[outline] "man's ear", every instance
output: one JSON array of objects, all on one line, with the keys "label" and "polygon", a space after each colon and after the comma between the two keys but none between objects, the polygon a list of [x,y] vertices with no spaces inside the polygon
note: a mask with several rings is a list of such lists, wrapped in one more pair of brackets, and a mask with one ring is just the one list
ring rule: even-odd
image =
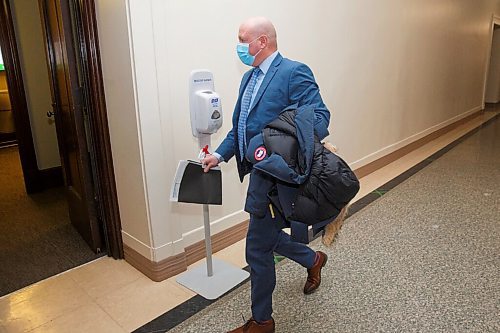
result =
[{"label": "man's ear", "polygon": [[267,35],[263,35],[259,38],[261,42],[261,43],[264,47],[265,48],[269,43],[269,39]]}]

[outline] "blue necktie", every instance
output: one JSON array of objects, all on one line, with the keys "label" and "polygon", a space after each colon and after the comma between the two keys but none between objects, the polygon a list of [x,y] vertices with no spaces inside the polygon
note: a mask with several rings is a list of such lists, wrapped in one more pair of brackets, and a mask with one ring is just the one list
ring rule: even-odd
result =
[{"label": "blue necktie", "polygon": [[242,97],[240,114],[238,124],[238,138],[240,157],[243,162],[244,157],[246,142],[246,124],[253,92],[259,76],[261,72],[260,68],[256,67],[253,71],[249,82]]}]

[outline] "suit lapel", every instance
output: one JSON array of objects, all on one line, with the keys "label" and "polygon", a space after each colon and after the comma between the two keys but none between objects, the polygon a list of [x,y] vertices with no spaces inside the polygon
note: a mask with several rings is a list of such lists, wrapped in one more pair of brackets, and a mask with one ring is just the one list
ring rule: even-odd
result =
[{"label": "suit lapel", "polygon": [[261,85],[256,95],[253,103],[251,107],[250,108],[249,112],[257,105],[259,101],[278,69],[282,59],[282,57],[278,52],[278,54],[269,68],[268,72],[267,72]]},{"label": "suit lapel", "polygon": [[240,85],[239,98],[241,98],[243,94],[251,76],[251,74],[253,71],[253,69],[252,69],[248,71],[244,74],[244,76],[242,80],[242,84]]}]

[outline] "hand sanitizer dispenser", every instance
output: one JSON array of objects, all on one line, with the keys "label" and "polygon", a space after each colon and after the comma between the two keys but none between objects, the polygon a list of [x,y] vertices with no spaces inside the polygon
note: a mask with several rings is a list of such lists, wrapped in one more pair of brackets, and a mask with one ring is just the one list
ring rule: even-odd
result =
[{"label": "hand sanitizer dispenser", "polygon": [[194,108],[195,128],[196,132],[202,134],[211,134],[216,133],[218,129],[222,126],[222,116],[220,98],[218,94],[210,90],[203,90],[201,91],[195,91],[195,97]]},{"label": "hand sanitizer dispenser", "polygon": [[190,110],[192,134],[198,138],[216,133],[218,129],[222,126],[223,118],[222,113],[221,100],[219,96],[214,90],[213,74],[207,70],[196,70],[191,72],[189,88],[190,100]]},{"label": "hand sanitizer dispenser", "polygon": [[[206,273],[201,265],[195,268],[188,270],[177,277],[177,282],[208,299],[216,299],[249,277],[249,273],[239,268],[212,257],[212,251],[210,227],[209,204],[203,204],[203,214],[205,238],[206,264]],[[214,85],[213,74],[207,70],[195,70],[191,72],[189,79],[189,98],[192,135],[198,138],[198,143],[201,150],[198,158],[201,159],[209,152],[211,137],[222,125],[223,119],[220,96],[214,91]],[[222,183],[218,183],[219,189],[222,192]],[[209,176],[210,172],[206,174],[202,173],[202,176]],[[182,180],[178,185],[182,187]],[[211,190],[214,185],[210,185]],[[199,168],[203,167],[200,163]]]}]

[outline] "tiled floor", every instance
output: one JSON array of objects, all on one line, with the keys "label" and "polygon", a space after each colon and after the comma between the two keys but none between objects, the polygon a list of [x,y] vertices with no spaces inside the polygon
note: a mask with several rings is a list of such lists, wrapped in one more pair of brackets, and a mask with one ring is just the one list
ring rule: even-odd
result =
[{"label": "tiled floor", "polygon": [[[118,261],[104,257],[0,298],[0,333],[9,332],[130,332],[194,296],[194,293],[175,282],[175,277],[159,283],[151,281],[124,261]],[[361,179],[361,190],[355,200],[359,199],[420,162],[499,113],[489,111],[480,116],[385,167]],[[244,257],[244,241],[240,241],[232,246],[215,254],[219,258],[242,267],[247,266]]]}]

